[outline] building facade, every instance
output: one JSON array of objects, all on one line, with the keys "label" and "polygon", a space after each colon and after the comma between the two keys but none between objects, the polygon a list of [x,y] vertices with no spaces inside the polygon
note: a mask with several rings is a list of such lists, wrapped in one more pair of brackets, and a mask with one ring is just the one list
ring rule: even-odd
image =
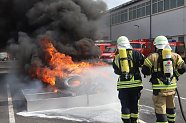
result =
[{"label": "building facade", "polygon": [[128,2],[109,10],[106,12],[105,16],[109,22],[108,26],[103,31],[107,38],[112,40],[116,40],[119,36],[124,35],[128,37],[128,38],[132,40],[139,39],[152,39],[159,35],[163,35],[168,37],[169,40],[184,41],[186,42],[186,9],[185,4],[186,6],[186,0],[133,0]]}]

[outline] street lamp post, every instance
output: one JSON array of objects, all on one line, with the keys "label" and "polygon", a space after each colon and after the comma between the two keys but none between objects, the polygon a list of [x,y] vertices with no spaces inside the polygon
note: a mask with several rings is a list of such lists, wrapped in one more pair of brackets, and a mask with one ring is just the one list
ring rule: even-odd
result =
[{"label": "street lamp post", "polygon": [[138,28],[138,32],[137,37],[138,35],[138,40],[140,40],[139,29],[140,26],[138,25],[133,25],[136,26]]},{"label": "street lamp post", "polygon": [[150,42],[152,38],[152,0],[150,0]]},{"label": "street lamp post", "polygon": [[112,40],[112,17],[111,12],[110,10],[109,15],[110,19],[109,17],[110,22],[110,26],[109,24],[110,28],[110,40]]}]

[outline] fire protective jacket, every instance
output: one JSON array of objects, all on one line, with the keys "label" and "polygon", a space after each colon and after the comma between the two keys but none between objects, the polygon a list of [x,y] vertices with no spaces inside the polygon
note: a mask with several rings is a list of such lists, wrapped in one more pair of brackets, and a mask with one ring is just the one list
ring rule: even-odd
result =
[{"label": "fire protective jacket", "polygon": [[118,74],[119,76],[117,84],[117,88],[118,90],[123,89],[138,87],[142,88],[142,80],[140,72],[139,67],[141,67],[144,61],[144,56],[140,52],[133,50],[127,50],[127,54],[131,57],[132,60],[128,60],[128,61],[130,65],[129,70],[130,68],[131,79],[129,80],[125,80],[123,79],[123,75],[121,70],[120,59],[119,54],[116,55],[113,62],[113,66],[115,74]]},{"label": "fire protective jacket", "polygon": [[161,94],[167,96],[165,95],[170,95],[175,94],[175,88],[177,87],[176,83],[178,79],[179,76],[185,72],[184,66],[184,62],[180,55],[176,53],[171,53],[171,56],[173,64],[173,69],[174,73],[172,79],[171,77],[171,82],[170,84],[166,84],[162,66],[162,60],[159,59],[159,58],[161,51],[156,52],[158,53],[153,53],[151,54],[145,59],[144,64],[142,68],[142,73],[145,75],[151,75],[151,77],[150,81],[152,84],[153,94],[156,95]]}]

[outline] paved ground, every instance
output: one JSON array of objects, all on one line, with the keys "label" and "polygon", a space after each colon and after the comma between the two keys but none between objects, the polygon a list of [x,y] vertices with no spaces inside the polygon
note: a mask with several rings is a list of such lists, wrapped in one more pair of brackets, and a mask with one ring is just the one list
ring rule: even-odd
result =
[{"label": "paved ground", "polygon": [[[106,105],[102,107],[97,107],[88,111],[84,109],[78,110],[80,109],[71,109],[67,112],[59,111],[60,112],[53,111],[55,112],[50,112],[31,113],[25,112],[26,109],[25,100],[22,94],[21,90],[25,88],[34,88],[40,86],[39,82],[34,81],[34,82],[29,80],[29,79],[22,76],[18,76],[7,74],[1,74],[0,77],[0,123],[63,123],[69,123],[78,122],[85,123],[89,122],[96,123],[105,123],[112,122],[110,121],[114,119],[108,120],[112,117],[116,120],[113,120],[119,122],[119,109],[118,104],[109,105]],[[143,79],[144,81],[144,89],[143,89],[141,98],[140,103],[140,119],[148,123],[156,121],[155,120],[155,118],[153,106],[151,98],[152,95],[150,83],[148,82],[149,78]],[[180,95],[182,98],[182,103],[184,110],[185,115],[186,113],[186,97],[185,90],[186,84],[185,80],[186,78],[186,74],[184,74],[180,79],[178,84],[178,88],[180,93]],[[176,122],[179,123],[183,123],[183,122],[178,103],[177,99],[176,97],[177,114],[177,118]],[[113,72],[111,68],[111,67],[106,70],[111,73]],[[114,111],[116,111],[115,116],[110,116],[112,115]],[[52,117],[54,116],[58,116],[60,115],[64,117]],[[117,109],[113,109],[116,108],[111,106],[115,105]],[[117,77],[113,77],[114,81]],[[71,111],[74,112],[73,114],[68,112],[72,112]],[[104,116],[106,115],[111,115],[109,116]],[[77,113],[76,115],[75,113],[76,111]],[[83,115],[80,114],[82,113]],[[86,116],[88,115],[89,117]],[[70,119],[65,119],[68,118]]]}]

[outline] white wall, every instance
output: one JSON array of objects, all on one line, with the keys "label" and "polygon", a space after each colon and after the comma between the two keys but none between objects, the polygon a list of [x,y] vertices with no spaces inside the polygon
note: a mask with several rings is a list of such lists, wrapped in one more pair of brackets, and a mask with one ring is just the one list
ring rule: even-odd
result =
[{"label": "white wall", "polygon": [[[153,15],[152,18],[152,38],[154,38],[159,35],[171,36],[186,35],[186,8],[182,8],[176,9],[172,11],[162,12],[164,13]],[[125,35],[130,39],[146,38],[150,38],[150,17],[144,17],[144,18],[133,21],[129,21],[129,22],[116,25],[112,26],[112,37],[114,40],[121,35]],[[138,36],[138,28],[135,26],[133,25],[139,25],[139,32],[140,36]]]},{"label": "white wall", "polygon": [[[136,21],[131,21],[127,23],[120,24],[115,26],[112,26],[112,38],[115,39],[121,35],[125,35],[126,36],[130,39],[148,38],[150,37],[150,23],[149,18],[142,18],[144,19],[134,20]],[[137,25],[139,26],[139,31],[138,28],[138,27],[137,27],[133,25]],[[139,32],[139,36],[138,34]]]}]

